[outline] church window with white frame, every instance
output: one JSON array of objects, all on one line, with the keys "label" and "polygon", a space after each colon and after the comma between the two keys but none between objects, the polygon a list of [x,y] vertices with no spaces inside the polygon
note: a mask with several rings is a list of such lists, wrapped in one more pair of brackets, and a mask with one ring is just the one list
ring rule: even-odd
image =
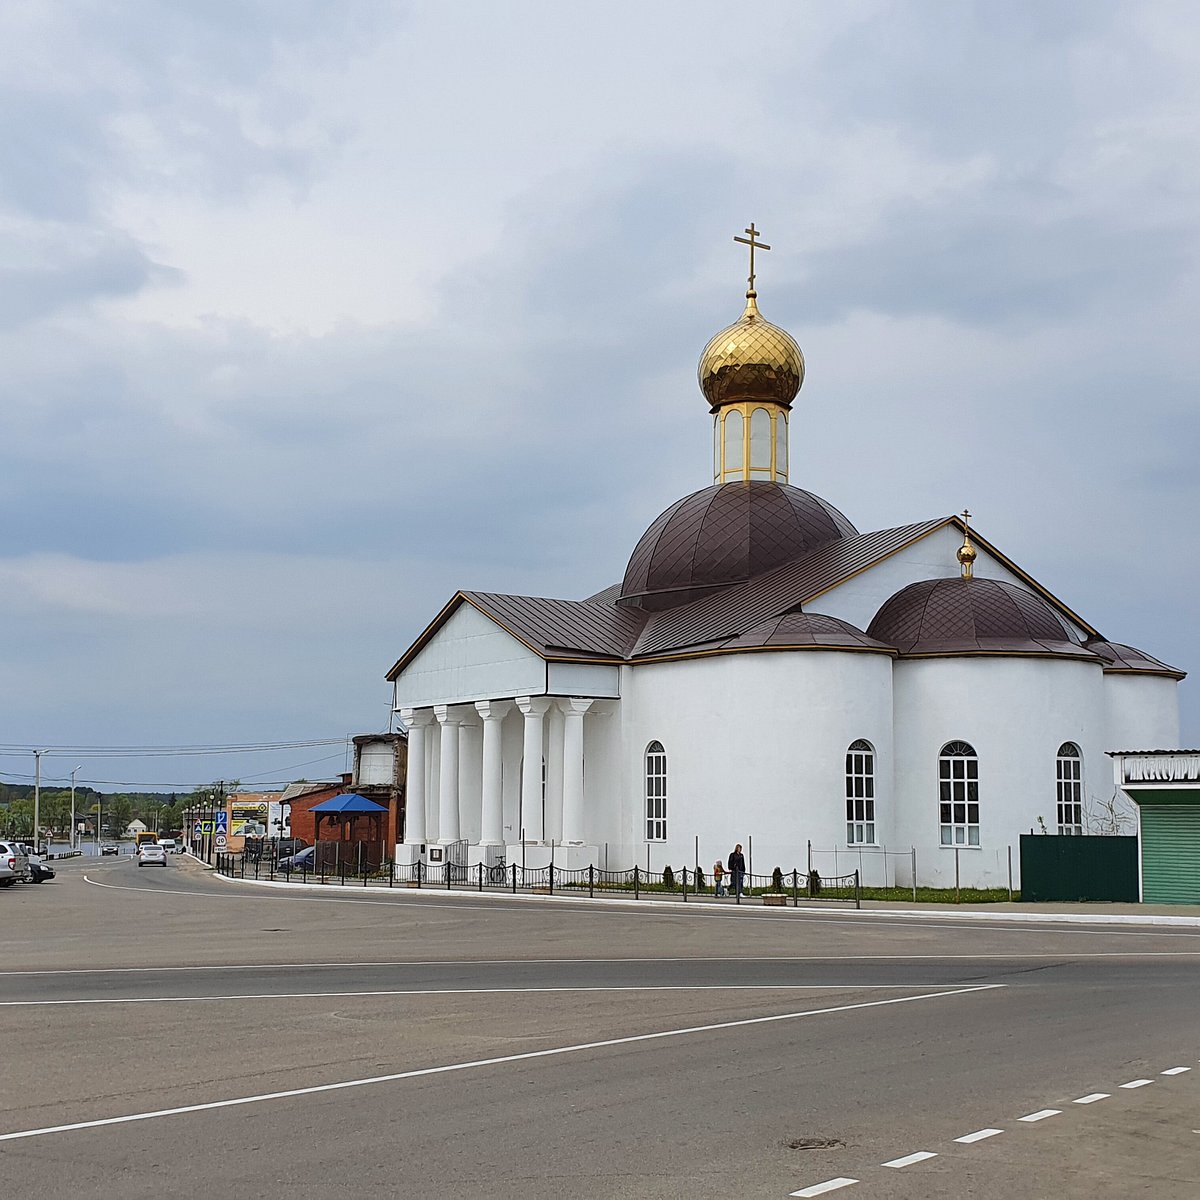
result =
[{"label": "church window with white frame", "polygon": [[875,844],[875,768],[873,747],[867,741],[860,739],[853,742],[847,750],[845,775],[846,797],[847,844]]},{"label": "church window with white frame", "polygon": [[978,758],[973,747],[962,741],[950,741],[940,751],[938,769],[939,783],[940,845],[945,846],[979,847],[980,843]]},{"label": "church window with white frame", "polygon": [[1083,835],[1082,778],[1082,757],[1078,746],[1072,742],[1065,742],[1058,748],[1056,770],[1057,798],[1057,832],[1061,835]]},{"label": "church window with white frame", "polygon": [[667,757],[663,745],[656,740],[648,745],[645,756],[646,837],[648,841],[665,841],[667,836]]}]

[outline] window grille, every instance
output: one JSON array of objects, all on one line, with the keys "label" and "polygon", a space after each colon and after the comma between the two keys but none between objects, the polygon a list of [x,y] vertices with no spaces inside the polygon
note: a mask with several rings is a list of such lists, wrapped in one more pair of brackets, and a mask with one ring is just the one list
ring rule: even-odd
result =
[{"label": "window grille", "polygon": [[875,769],[873,748],[864,740],[860,739],[853,742],[847,749],[845,767],[847,844],[874,844],[876,840],[875,833]]},{"label": "window grille", "polygon": [[980,846],[978,758],[973,747],[963,741],[952,741],[943,746],[939,756],[938,772],[939,786],[940,842],[942,846],[968,846],[975,847]]},{"label": "window grille", "polygon": [[645,753],[646,836],[648,841],[665,841],[667,836],[667,759],[665,750],[661,743],[654,741],[649,744]]}]

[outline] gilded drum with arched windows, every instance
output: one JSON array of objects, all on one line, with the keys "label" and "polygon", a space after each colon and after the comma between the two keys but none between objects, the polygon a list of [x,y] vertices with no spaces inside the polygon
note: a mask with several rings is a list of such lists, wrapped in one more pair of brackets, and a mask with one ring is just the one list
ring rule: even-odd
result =
[{"label": "gilded drum with arched windows", "polygon": [[708,343],[700,358],[698,370],[699,384],[714,413],[724,404],[760,400],[788,408],[802,385],[804,374],[804,357],[796,341],[784,330],[765,320],[758,311],[755,292],[747,294],[746,308],[738,321],[717,333]]}]

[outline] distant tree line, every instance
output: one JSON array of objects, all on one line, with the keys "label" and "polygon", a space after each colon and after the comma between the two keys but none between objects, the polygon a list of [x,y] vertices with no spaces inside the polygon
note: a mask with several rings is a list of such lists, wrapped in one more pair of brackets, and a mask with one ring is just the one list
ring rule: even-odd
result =
[{"label": "distant tree line", "polygon": [[[148,828],[166,836],[175,836],[182,832],[189,806],[210,808],[214,794],[223,800],[225,794],[237,788],[237,780],[199,786],[191,793],[124,792],[102,794],[82,784],[75,789],[76,824],[84,823],[86,835],[94,836],[97,809],[100,809],[101,837],[120,837],[134,819],[140,819]],[[33,803],[34,789],[32,785],[0,783],[0,835],[33,840]],[[43,788],[39,800],[39,819],[43,832],[49,830],[54,837],[68,840],[70,835],[71,793],[69,788]]]}]

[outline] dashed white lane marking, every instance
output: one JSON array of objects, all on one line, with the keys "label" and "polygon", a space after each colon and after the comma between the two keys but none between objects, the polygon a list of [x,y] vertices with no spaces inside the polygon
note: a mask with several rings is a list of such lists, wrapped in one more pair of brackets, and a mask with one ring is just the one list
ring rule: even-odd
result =
[{"label": "dashed white lane marking", "polygon": [[1141,1078],[1119,1085],[1123,1089],[1135,1089],[1152,1084],[1154,1080]]},{"label": "dashed white lane marking", "polygon": [[0,1142],[122,1124],[196,1112],[209,1111],[295,1097],[342,1091],[355,1088],[471,1070],[479,1068],[560,1056],[586,1051],[650,1042],[702,1033],[769,1024],[812,1017],[976,993],[996,988],[1004,985],[977,985],[943,992],[873,1001],[743,1019],[700,1026],[691,1026],[592,1042],[555,1047],[484,1059],[442,1065],[338,1082],[80,1122],[0,1134]]},{"label": "dashed white lane marking", "polygon": [[1018,1118],[1020,1121],[1028,1123],[1037,1122],[1056,1115],[1061,1115],[1061,1110],[1051,1109],[1043,1109],[1031,1114]]},{"label": "dashed white lane marking", "polygon": [[967,1135],[954,1139],[956,1143],[970,1144],[990,1138],[1003,1133],[1003,1130],[996,1128],[986,1128]]},{"label": "dashed white lane marking", "polygon": [[1072,1103],[1079,1104],[1090,1104],[1110,1097],[1109,1093],[1092,1093],[1077,1099]]},{"label": "dashed white lane marking", "polygon": [[881,1166],[899,1169],[923,1161],[937,1157],[935,1152],[919,1151],[902,1157],[885,1162]]},{"label": "dashed white lane marking", "polygon": [[1162,1075],[1167,1076],[1175,1076],[1190,1071],[1192,1068],[1185,1066],[1172,1067],[1161,1072]]},{"label": "dashed white lane marking", "polygon": [[858,1183],[858,1180],[847,1177],[840,1177],[790,1193],[789,1197],[815,1197]]}]

